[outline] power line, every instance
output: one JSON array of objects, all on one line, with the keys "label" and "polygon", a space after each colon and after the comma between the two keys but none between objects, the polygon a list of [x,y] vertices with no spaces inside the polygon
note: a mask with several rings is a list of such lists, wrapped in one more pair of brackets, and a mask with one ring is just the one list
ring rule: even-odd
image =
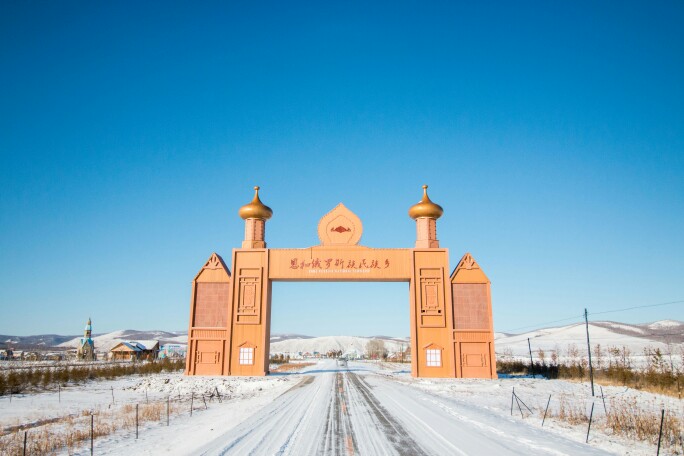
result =
[{"label": "power line", "polygon": [[680,332],[676,333],[660,333],[662,334],[654,333],[650,333],[644,334],[647,336],[657,336],[655,337],[662,336],[682,336],[682,333]]},{"label": "power line", "polygon": [[540,323],[525,326],[506,330],[500,332],[511,332],[516,331],[521,329],[532,328],[537,328],[542,327],[549,324],[579,319],[583,318],[583,314],[579,316],[575,316],[557,320]]},{"label": "power line", "polygon": [[598,315],[610,313],[614,313],[643,308],[655,307],[660,306],[669,305],[673,304],[684,303],[684,300],[680,300],[676,301],[672,301],[663,303],[644,305],[612,310],[596,312],[589,312],[590,315]]},{"label": "power line", "polygon": [[[654,307],[675,304],[684,303],[684,300],[680,300],[676,301],[672,301],[663,303],[643,305],[605,311],[595,312],[589,312],[588,315],[599,315],[611,313],[617,313],[636,309]],[[541,323],[533,324],[511,329],[500,331],[507,333],[529,328],[541,328],[550,324],[562,322],[579,319],[584,319],[584,314],[576,317],[570,317]]]}]

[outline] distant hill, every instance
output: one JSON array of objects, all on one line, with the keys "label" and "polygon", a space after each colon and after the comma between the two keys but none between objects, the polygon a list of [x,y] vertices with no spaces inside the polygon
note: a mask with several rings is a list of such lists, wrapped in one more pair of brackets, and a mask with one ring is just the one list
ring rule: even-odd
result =
[{"label": "distant hill", "polygon": [[[607,321],[589,323],[589,334],[592,347],[600,344],[604,351],[610,347],[627,347],[633,356],[643,356],[645,348],[660,349],[663,354],[669,353],[680,358],[684,349],[684,322],[672,320],[663,320],[651,323],[641,324],[630,324]],[[520,334],[495,333],[495,349],[498,356],[505,355],[511,355],[517,357],[529,356],[528,339],[535,358],[539,349],[545,350],[548,358],[550,352],[556,350],[559,356],[564,356],[571,345],[576,345],[582,353],[586,354],[586,328],[584,322],[564,326],[538,329]]]},{"label": "distant hill", "polygon": [[[94,342],[96,351],[101,352],[108,351],[122,341],[129,341],[158,340],[161,345],[168,343],[178,343],[187,344],[187,332],[172,332],[155,330],[143,331],[127,329],[128,330],[121,330],[99,335],[92,336]],[[71,348],[78,348],[81,336],[77,336],[63,342],[58,345],[58,347]]]},{"label": "distant hill", "polygon": [[373,339],[380,339],[384,341],[386,350],[391,353],[397,353],[401,351],[406,351],[410,345],[410,338],[395,338],[384,336],[373,336],[369,337],[351,336],[334,336],[312,337],[306,336],[288,337],[286,338],[279,335],[275,335],[271,337],[271,343],[270,350],[271,354],[296,355],[300,353],[308,353],[313,354],[314,352],[325,353],[329,351],[342,351],[343,354],[351,356],[359,356],[365,353],[367,343]]},{"label": "distant hill", "polygon": [[5,344],[9,344],[18,349],[34,349],[53,348],[67,341],[72,339],[77,336],[65,336],[50,334],[46,335],[22,336],[0,335],[0,347],[4,348]]},{"label": "distant hill", "polygon": [[295,334],[273,334],[272,336],[271,334],[270,342],[272,343],[276,342],[280,342],[288,340],[293,340],[312,339],[313,337],[311,336]]}]

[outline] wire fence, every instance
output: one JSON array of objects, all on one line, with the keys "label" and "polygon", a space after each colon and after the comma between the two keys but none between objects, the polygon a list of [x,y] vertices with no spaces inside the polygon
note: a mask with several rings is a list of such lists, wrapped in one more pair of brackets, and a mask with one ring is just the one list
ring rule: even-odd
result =
[{"label": "wire fence", "polygon": [[181,416],[191,417],[199,411],[207,410],[212,404],[216,405],[230,399],[230,394],[226,392],[221,393],[215,385],[213,391],[192,391],[188,393],[167,394],[164,398],[156,397],[151,400],[146,391],[144,400],[122,402],[116,397],[118,393],[112,388],[112,402],[106,407],[101,406],[97,409],[84,410],[77,414],[70,413],[57,417],[10,426],[0,430],[0,446],[3,455],[16,456],[51,454],[66,450],[70,455],[76,450],[90,449],[90,455],[95,453],[97,439],[117,433],[132,439],[138,439],[142,433],[159,426],[170,426],[173,420]]},{"label": "wire fence", "polygon": [[538,420],[540,428],[552,420],[564,422],[577,426],[586,426],[586,434],[585,443],[595,442],[613,435],[617,435],[653,445],[655,454],[659,454],[664,449],[669,454],[684,454],[684,426],[683,411],[664,407],[657,401],[645,402],[623,392],[612,394],[604,394],[602,386],[596,396],[568,394],[562,392],[555,395],[543,396],[536,395],[528,391],[522,394],[513,387],[511,395],[510,412],[511,416],[519,416],[521,420],[531,421]]}]

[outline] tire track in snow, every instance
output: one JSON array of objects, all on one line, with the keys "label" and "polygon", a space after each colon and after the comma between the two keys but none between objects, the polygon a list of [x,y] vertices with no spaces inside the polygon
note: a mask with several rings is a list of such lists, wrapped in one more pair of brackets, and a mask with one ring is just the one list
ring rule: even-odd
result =
[{"label": "tire track in snow", "polygon": [[499,440],[512,440],[528,447],[534,451],[541,451],[545,453],[557,456],[572,456],[567,453],[547,446],[537,444],[531,440],[520,437],[512,436],[501,430],[487,424],[477,421],[457,412],[456,410],[435,399],[422,398],[422,400],[429,402],[443,410],[449,415],[462,422],[467,423],[474,427],[478,428],[486,434],[496,435]]},{"label": "tire track in snow", "polygon": [[344,385],[345,383],[343,374],[338,372],[335,376],[335,380],[332,387],[331,398],[329,404],[326,422],[322,437],[322,441],[318,449],[317,454],[331,455],[344,455],[351,456],[359,453],[358,447],[353,430],[349,409],[349,402]]},{"label": "tire track in snow", "polygon": [[392,445],[399,455],[404,456],[420,456],[427,455],[421,447],[411,438],[406,430],[380,403],[370,390],[370,386],[363,379],[352,372],[347,373],[350,384],[361,394],[373,416],[378,428]]},{"label": "tire track in snow", "polygon": [[540,454],[558,456],[565,455],[586,454],[605,455],[605,451],[553,434],[522,421],[509,419],[508,416],[501,416],[485,407],[478,407],[471,404],[463,404],[463,408],[457,408],[453,398],[446,398],[412,388],[393,379],[371,374],[365,378],[375,389],[376,395],[385,405],[388,411],[408,427],[425,451],[439,455],[450,454],[463,456],[485,454]]},{"label": "tire track in snow", "polygon": [[317,451],[318,454],[326,454],[331,451],[334,451],[335,442],[333,436],[334,436],[336,400],[335,401],[335,396],[334,392],[331,396],[326,415],[326,420],[321,442]]},{"label": "tire track in snow", "polygon": [[335,392],[338,398],[338,403],[340,408],[339,419],[339,423],[341,426],[341,432],[338,434],[342,443],[344,451],[348,456],[352,456],[359,453],[351,420],[348,404],[348,400],[345,388],[344,377],[342,373],[337,373],[336,378],[337,387]]},{"label": "tire track in snow", "polygon": [[[279,396],[268,413],[258,413],[229,432],[230,438],[229,442],[218,447],[202,453],[223,455],[232,454],[287,454],[293,442],[298,436],[300,427],[304,422],[309,420],[312,408],[311,404],[316,401],[322,390],[320,382],[313,382],[314,377],[308,377],[287,392]],[[309,391],[310,387],[313,391]]]}]

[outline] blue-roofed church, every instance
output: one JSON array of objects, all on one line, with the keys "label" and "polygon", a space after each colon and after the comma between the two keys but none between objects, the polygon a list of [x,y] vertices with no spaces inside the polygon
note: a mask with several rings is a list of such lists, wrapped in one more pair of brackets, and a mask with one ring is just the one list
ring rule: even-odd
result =
[{"label": "blue-roofed church", "polygon": [[80,339],[80,344],[77,353],[78,359],[89,361],[95,360],[95,351],[94,342],[92,339],[92,327],[91,320],[89,317],[84,333],[84,337]]}]

